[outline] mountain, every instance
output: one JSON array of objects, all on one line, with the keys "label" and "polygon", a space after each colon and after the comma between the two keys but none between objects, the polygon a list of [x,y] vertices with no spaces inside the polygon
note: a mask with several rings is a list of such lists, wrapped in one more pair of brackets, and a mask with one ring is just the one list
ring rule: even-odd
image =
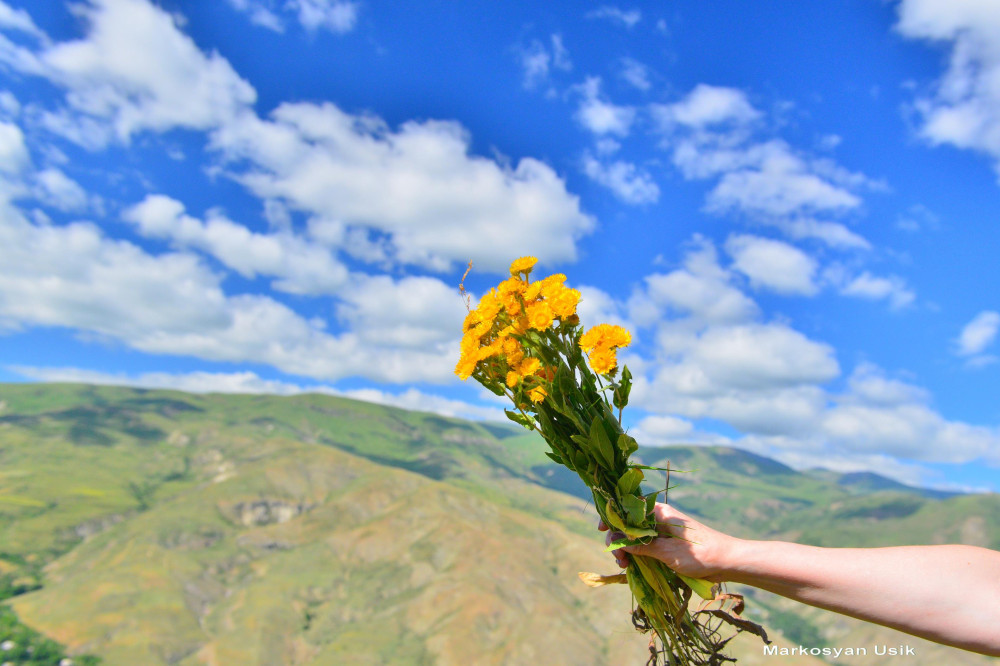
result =
[{"label": "mountain", "polygon": [[[624,585],[591,590],[577,581],[577,571],[615,571],[578,483],[547,460],[541,440],[512,425],[474,423],[321,395],[277,396],[203,395],[92,386],[0,384],[0,580],[25,582],[7,602],[23,624],[64,646],[69,653],[98,655],[105,664],[644,664],[646,639],[630,628],[630,597]],[[731,533],[828,544],[913,543],[951,540],[1000,547],[997,496],[970,495],[943,499],[886,490],[864,494],[734,448],[640,449],[643,461],[691,471],[671,474],[670,502]],[[988,660],[747,589],[748,614],[764,624],[781,645],[845,645],[847,640],[919,645],[917,663],[979,664]],[[752,636],[733,643],[741,664],[770,662]],[[780,663],[821,663],[808,655]]]}]

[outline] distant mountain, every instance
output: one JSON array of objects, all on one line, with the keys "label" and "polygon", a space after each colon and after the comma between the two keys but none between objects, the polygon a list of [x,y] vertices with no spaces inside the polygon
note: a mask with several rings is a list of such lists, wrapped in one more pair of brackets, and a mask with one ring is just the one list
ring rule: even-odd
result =
[{"label": "distant mountain", "polygon": [[[577,582],[576,571],[614,571],[579,480],[545,458],[541,440],[514,425],[474,423],[321,395],[275,396],[206,395],[75,385],[0,385],[0,579],[31,581],[7,601],[24,623],[62,644],[73,654],[95,653],[107,664],[592,664],[644,664],[646,639],[631,630],[629,593],[622,585],[592,591]],[[733,534],[835,545],[865,545],[954,541],[1000,547],[1000,504],[994,494],[939,499],[893,488],[858,494],[858,487],[797,472],[772,460],[733,448],[641,448],[644,462],[689,470],[671,474],[670,501]],[[784,645],[860,640],[921,646],[911,664],[980,664],[989,660],[898,635],[894,632],[748,590],[748,611]],[[761,663],[760,643],[741,637],[732,648],[743,664]],[[651,472],[645,488],[660,488],[666,479]],[[783,663],[820,663],[808,657]]]},{"label": "distant mountain", "polygon": [[860,494],[882,491],[911,492],[926,497],[940,499],[958,496],[964,494],[960,492],[938,490],[907,485],[872,472],[854,472],[840,475],[837,483],[842,486]]}]

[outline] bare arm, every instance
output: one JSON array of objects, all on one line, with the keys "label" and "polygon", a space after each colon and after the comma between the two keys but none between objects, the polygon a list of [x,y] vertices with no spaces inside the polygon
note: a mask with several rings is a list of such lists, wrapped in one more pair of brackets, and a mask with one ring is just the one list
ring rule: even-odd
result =
[{"label": "bare arm", "polygon": [[[731,581],[764,589],[797,601],[886,626],[944,644],[1000,657],[1000,552],[966,545],[912,546],[877,548],[825,548],[775,541],[754,541],[737,539],[707,527],[667,505],[657,503],[656,514],[661,533],[682,538],[656,538],[650,545],[624,548],[625,553],[655,557],[682,574],[718,582]],[[614,552],[620,564],[627,563],[621,551]]]}]

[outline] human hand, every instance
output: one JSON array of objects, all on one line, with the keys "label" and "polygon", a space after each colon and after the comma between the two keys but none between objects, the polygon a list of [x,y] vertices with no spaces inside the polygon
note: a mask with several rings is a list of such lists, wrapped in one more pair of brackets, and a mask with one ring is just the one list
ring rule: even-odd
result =
[{"label": "human hand", "polygon": [[[726,572],[730,568],[731,554],[740,540],[713,529],[693,519],[667,504],[657,503],[653,511],[660,536],[647,545],[629,546],[612,551],[620,567],[625,568],[628,564],[627,554],[652,557],[662,561],[673,570],[685,576],[719,582],[726,580]],[[599,530],[608,532],[606,539],[607,545],[624,536],[619,532],[609,531],[608,526],[601,521],[598,525]]]}]

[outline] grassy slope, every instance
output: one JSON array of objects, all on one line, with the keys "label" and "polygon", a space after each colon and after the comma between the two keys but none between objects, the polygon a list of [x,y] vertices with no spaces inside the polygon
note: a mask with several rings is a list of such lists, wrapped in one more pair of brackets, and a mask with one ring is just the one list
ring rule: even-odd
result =
[{"label": "grassy slope", "polygon": [[[196,396],[170,392],[53,385],[2,385],[0,400],[0,566],[17,571],[20,562],[47,564],[45,589],[16,598],[12,604],[25,621],[75,649],[103,655],[108,663],[342,663],[348,654],[353,663],[642,663],[643,642],[622,616],[629,602],[624,588],[587,590],[574,579],[576,570],[609,571],[583,501],[541,486],[580,491],[581,484],[545,463],[540,442],[512,427],[475,424],[323,396]],[[959,497],[941,501],[899,492],[858,496],[837,484],[794,472],[766,459],[730,449],[643,450],[646,461],[701,470],[679,478],[671,500],[733,533],[787,537],[815,543],[862,543],[874,537],[914,542],[939,538],[997,546],[996,497]],[[803,613],[767,595],[758,595],[752,605],[770,629],[785,627],[794,642],[813,633],[841,646],[873,629],[822,611]],[[754,663],[760,645],[741,640],[742,663]],[[898,645],[899,634],[876,628],[874,638]],[[961,652],[946,649],[945,658],[958,663],[977,663]]]}]

